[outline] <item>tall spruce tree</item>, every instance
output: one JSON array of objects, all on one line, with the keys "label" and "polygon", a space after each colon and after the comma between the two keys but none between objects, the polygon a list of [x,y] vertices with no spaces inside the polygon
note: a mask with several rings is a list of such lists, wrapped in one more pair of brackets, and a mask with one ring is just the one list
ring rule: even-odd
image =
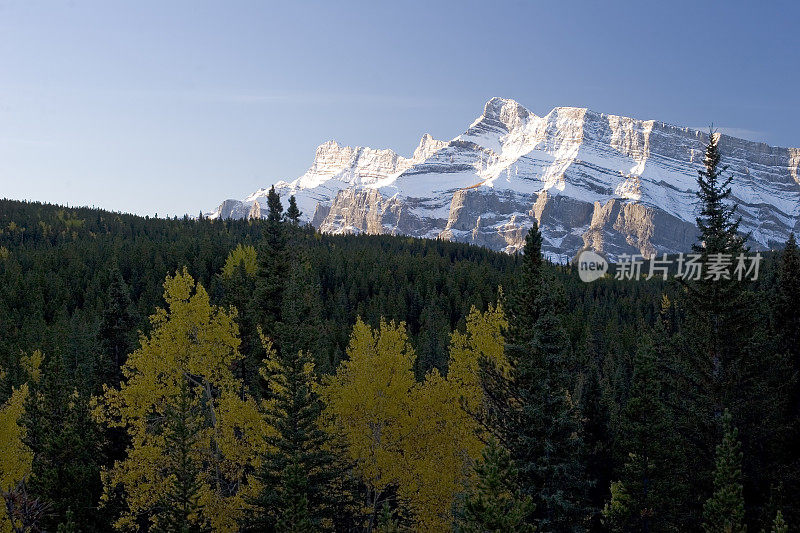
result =
[{"label": "tall spruce tree", "polygon": [[102,443],[100,430],[90,415],[88,397],[78,393],[73,383],[68,379],[60,356],[47,354],[40,380],[29,383],[30,391],[25,403],[25,411],[20,422],[27,429],[23,441],[33,453],[33,464],[28,486],[31,493],[40,500],[49,504],[52,511],[42,519],[42,530],[56,530],[59,524],[73,522],[82,531],[104,531],[108,529],[108,517],[98,509],[102,486],[100,472]]},{"label": "tall spruce tree", "polygon": [[98,371],[100,382],[113,386],[117,386],[121,378],[121,368],[127,356],[135,347],[136,336],[134,327],[136,322],[129,290],[116,264],[114,264],[110,272],[111,282],[109,286],[106,306],[102,314],[99,333],[102,355]]},{"label": "tall spruce tree", "polygon": [[[685,282],[687,293],[687,332],[692,370],[700,374],[703,384],[700,391],[702,414],[706,427],[711,429],[706,436],[713,436],[715,420],[721,414],[723,407],[731,405],[741,374],[744,355],[749,346],[752,329],[743,329],[750,324],[747,305],[745,280],[736,279],[730,266],[727,275],[718,279],[703,272],[699,279]],[[716,257],[724,256],[732,264],[738,255],[745,252],[744,239],[738,233],[740,218],[735,216],[736,206],[730,203],[732,175],[725,177],[726,167],[720,167],[719,135],[710,132],[704,160],[704,169],[698,171],[698,196],[700,204],[700,213],[696,220],[700,231],[699,242],[693,248],[701,257],[701,263],[707,267]],[[706,440],[707,451],[713,453],[713,437],[710,442]]]},{"label": "tall spruce tree", "polygon": [[675,512],[680,504],[678,491],[680,484],[676,478],[674,468],[678,458],[676,454],[676,438],[662,394],[662,387],[657,348],[649,338],[645,338],[640,345],[635,356],[630,396],[622,412],[618,446],[623,455],[622,475],[615,493],[616,498],[606,509],[607,519],[613,525],[612,529],[622,531],[668,531],[678,529],[675,519]]},{"label": "tall spruce tree", "polygon": [[[788,431],[780,440],[775,463],[770,468],[781,475],[776,481],[789,498],[782,503],[786,506],[787,518],[792,522],[800,520],[800,511],[790,504],[791,496],[800,492],[800,450],[796,444],[800,439],[800,255],[794,234],[792,232],[777,262],[777,273],[773,299],[774,350],[777,355],[783,354],[786,372],[782,372],[776,391],[786,390],[786,401],[783,415]],[[781,405],[776,402],[775,409],[781,409]]]},{"label": "tall spruce tree", "polygon": [[291,353],[299,351],[303,351],[314,354],[315,360],[315,367],[322,373],[331,373],[336,370],[331,365],[326,353],[323,338],[324,333],[321,307],[320,303],[322,290],[319,278],[313,270],[311,264],[304,256],[305,254],[300,253],[294,258],[295,266],[288,275],[285,286],[283,307],[281,311],[281,320],[278,339],[281,349]]},{"label": "tall spruce tree", "polygon": [[247,386],[251,386],[257,375],[258,362],[263,358],[263,349],[260,337],[257,332],[256,324],[257,314],[251,308],[256,282],[257,258],[252,256],[255,252],[255,248],[239,246],[230,253],[225,266],[219,276],[224,294],[222,301],[224,305],[236,308],[237,312],[236,320],[239,327],[241,342],[239,350],[244,356],[237,369],[237,374]]},{"label": "tall spruce tree", "polygon": [[268,205],[268,214],[267,221],[273,223],[281,223],[284,219],[283,210],[283,206],[280,200],[280,195],[275,190],[274,184],[268,193],[267,203]]},{"label": "tall spruce tree", "polygon": [[184,533],[208,531],[209,527],[203,520],[200,510],[199,498],[202,485],[199,480],[200,469],[197,465],[196,449],[202,425],[197,398],[193,397],[187,378],[181,381],[178,397],[167,406],[165,414],[165,438],[169,460],[170,479],[169,490],[163,495],[157,530],[173,533]]},{"label": "tall spruce tree", "polygon": [[703,528],[706,533],[743,533],[747,530],[744,521],[745,511],[741,471],[742,455],[737,429],[733,426],[731,413],[725,409],[721,420],[723,436],[721,444],[717,445],[716,456],[716,465],[713,477],[713,494],[705,503],[703,514]]},{"label": "tall spruce tree", "polygon": [[345,507],[331,488],[336,478],[344,475],[337,457],[330,450],[328,435],[317,425],[322,405],[313,389],[313,364],[310,354],[302,351],[284,351],[272,354],[268,361],[268,366],[263,373],[269,384],[266,418],[268,424],[275,429],[275,436],[267,438],[269,448],[262,458],[261,467],[257,475],[262,487],[261,491],[251,503],[254,509],[243,525],[246,531],[309,531],[332,527],[336,512],[343,512]]},{"label": "tall spruce tree", "polygon": [[[278,341],[279,329],[288,264],[286,253],[286,237],[283,225],[283,208],[278,194],[273,185],[268,194],[268,210],[261,247],[258,252],[258,265],[253,298],[250,305],[251,321],[257,330],[243,333],[251,336],[249,345],[253,347],[253,353],[246,355],[242,362],[244,381],[256,395],[260,396],[258,370],[264,355],[260,348],[261,342],[257,327],[265,335],[274,342]],[[275,343],[275,347],[279,352],[281,347]]]},{"label": "tall spruce tree", "polygon": [[792,366],[794,377],[793,383],[792,414],[795,418],[800,417],[800,389],[797,377],[800,372],[800,253],[798,249],[794,233],[792,233],[787,241],[778,261],[778,273],[773,308],[775,332],[778,343],[777,350],[786,353]]},{"label": "tall spruce tree", "polygon": [[[766,354],[763,321],[758,320],[763,304],[754,299],[746,276],[739,280],[734,268],[741,254],[746,254],[745,238],[738,233],[740,219],[731,200],[731,176],[726,176],[726,167],[722,166],[718,135],[711,131],[705,153],[704,168],[698,171],[698,196],[700,208],[697,224],[700,231],[699,242],[694,248],[704,266],[700,279],[683,279],[685,320],[673,341],[676,349],[672,363],[671,403],[681,436],[680,477],[691,481],[690,494],[700,496],[711,492],[718,419],[728,407],[740,422],[745,448],[774,439],[771,434],[779,434],[770,404],[776,401],[775,390],[772,385],[778,374],[779,363]],[[750,463],[747,468],[753,491],[767,493],[769,472],[765,464]],[[699,521],[702,504],[701,496],[683,506],[685,524]],[[714,276],[708,266],[728,264],[723,276]],[[756,454],[750,454],[750,462],[762,458]]]},{"label": "tall spruce tree", "polygon": [[782,510],[778,510],[774,519],[771,526],[770,533],[788,533],[789,529],[781,511]]},{"label": "tall spruce tree", "polygon": [[293,194],[289,199],[289,206],[286,212],[286,218],[294,225],[298,225],[300,217],[302,214],[297,205],[296,200]]},{"label": "tall spruce tree", "polygon": [[518,480],[518,472],[513,463],[509,452],[501,447],[496,440],[492,439],[483,452],[482,460],[476,465],[477,485],[464,504],[463,516],[459,519],[458,530],[465,533],[503,532],[519,533],[536,531],[533,524],[535,508],[531,496],[522,496]]},{"label": "tall spruce tree", "polygon": [[563,292],[555,278],[546,271],[541,251],[542,237],[535,222],[527,236],[519,284],[509,299],[506,355],[510,369],[507,375],[487,361],[483,361],[481,370],[484,392],[490,405],[489,411],[491,418],[486,422],[509,452],[519,471],[519,478],[523,494],[531,496],[536,507],[534,515],[543,530],[567,530],[578,526],[587,518],[586,497],[587,485],[582,463],[582,447],[579,414],[569,392],[572,384],[567,370],[569,366],[569,346],[562,322]]},{"label": "tall spruce tree", "polygon": [[601,368],[602,363],[595,338],[596,332],[592,330],[599,323],[594,316],[586,324],[584,352],[579,390],[576,396],[579,400],[586,457],[586,475],[590,485],[587,496],[589,505],[593,513],[588,524],[589,531],[603,531],[601,511],[609,496],[609,490],[613,477],[614,462],[613,457],[613,440],[611,430],[610,402],[607,381]]}]

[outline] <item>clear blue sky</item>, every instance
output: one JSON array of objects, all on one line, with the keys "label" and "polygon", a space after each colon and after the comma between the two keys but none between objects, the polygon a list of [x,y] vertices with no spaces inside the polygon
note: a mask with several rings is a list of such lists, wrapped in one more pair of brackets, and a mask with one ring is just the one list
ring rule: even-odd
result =
[{"label": "clear blue sky", "polygon": [[311,162],[316,145],[331,138],[347,144],[390,148],[409,155],[424,132],[446,140],[460,133],[481,111],[486,100],[494,95],[513,98],[540,115],[557,106],[582,106],[599,111],[704,128],[710,123],[774,145],[800,147],[800,11],[795,2],[494,2],[305,2],[81,1],[0,0],[0,196],[99,207],[144,214],[174,215],[212,209],[225,198],[241,198],[263,185],[301,175]]}]

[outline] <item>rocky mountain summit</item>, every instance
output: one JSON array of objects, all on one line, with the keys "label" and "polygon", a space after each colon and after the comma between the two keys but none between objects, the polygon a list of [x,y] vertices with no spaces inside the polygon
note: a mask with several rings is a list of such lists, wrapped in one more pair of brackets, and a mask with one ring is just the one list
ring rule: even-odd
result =
[{"label": "rocky mountain summit", "polygon": [[[491,98],[480,115],[462,134],[446,142],[425,135],[409,159],[387,149],[344,147],[331,140],[319,146],[309,171],[293,181],[274,183],[282,197],[295,195],[305,218],[322,231],[333,233],[389,233],[468,242],[510,252],[519,251],[534,217],[542,229],[544,250],[552,260],[566,261],[583,249],[591,248],[613,258],[624,253],[688,252],[696,239],[696,172],[700,170],[708,134],[651,120],[646,121],[595,112],[584,108],[560,107],[540,118],[512,99]],[[790,231],[800,231],[800,148],[782,148],[723,135],[719,141],[724,163],[733,175],[732,192],[743,218],[741,229],[750,233],[750,245],[755,249],[768,249],[784,243]],[[266,215],[266,187],[242,200],[227,200],[208,216],[215,218],[256,218]]]}]

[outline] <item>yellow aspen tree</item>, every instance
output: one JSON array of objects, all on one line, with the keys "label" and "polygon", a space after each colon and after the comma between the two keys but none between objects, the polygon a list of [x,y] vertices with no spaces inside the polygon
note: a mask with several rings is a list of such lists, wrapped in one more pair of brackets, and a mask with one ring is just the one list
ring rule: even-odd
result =
[{"label": "yellow aspen tree", "polygon": [[406,504],[414,519],[415,529],[422,531],[441,531],[448,530],[453,521],[452,510],[455,497],[466,489],[475,459],[480,455],[483,446],[478,437],[475,421],[462,408],[460,399],[461,393],[456,383],[450,382],[435,369],[426,376],[425,381],[414,388],[411,399],[412,411],[411,421],[403,441],[402,459],[406,467],[401,470],[398,480],[398,495]]},{"label": "yellow aspen tree", "polygon": [[228,311],[210,304],[208,292],[184,270],[164,281],[166,308],[157,310],[150,318],[153,333],[140,339],[140,348],[130,355],[122,369],[124,378],[119,389],[105,387],[95,410],[96,418],[112,426],[126,428],[131,441],[126,457],[104,473],[105,500],[118,488],[123,489],[128,509],[114,525],[119,529],[135,529],[137,517],[146,516],[157,526],[165,495],[170,493],[176,475],[170,471],[171,460],[166,420],[188,387],[194,417],[199,423],[190,454],[197,477],[197,510],[191,519],[216,531],[232,531],[245,508],[248,489],[246,475],[263,443],[264,426],[255,401],[242,393],[244,385],[233,375],[233,367],[241,358],[234,310]]},{"label": "yellow aspen tree", "polygon": [[[13,389],[10,397],[0,408],[0,493],[5,493],[12,490],[29,476],[31,472],[33,457],[31,450],[24,444],[25,428],[19,425],[19,421],[24,411],[24,404],[29,392],[28,382]],[[40,366],[43,359],[41,352],[37,350],[30,356],[23,356],[22,365],[26,371],[30,381],[38,381],[40,374]],[[8,516],[4,502],[0,501],[0,533],[13,532],[12,518]]]},{"label": "yellow aspen tree", "polygon": [[419,532],[448,530],[453,521],[452,508],[456,496],[467,489],[474,463],[483,449],[477,424],[465,407],[477,409],[482,405],[482,393],[478,376],[478,362],[483,356],[502,363],[503,342],[501,332],[505,322],[500,308],[492,308],[486,313],[472,312],[467,323],[467,333],[454,333],[451,348],[451,367],[446,379],[435,370],[428,374],[423,383],[416,383],[413,372],[415,353],[409,343],[404,325],[382,322],[376,332],[359,319],[354,327],[347,353],[348,358],[322,388],[327,414],[338,433],[344,435],[350,455],[369,490],[367,505],[373,519],[380,510],[388,489],[395,489],[404,512]]},{"label": "yellow aspen tree", "polygon": [[398,491],[409,503],[418,529],[429,531],[448,530],[453,521],[452,510],[455,497],[464,491],[472,481],[475,461],[480,457],[484,446],[482,431],[474,415],[484,408],[483,395],[479,377],[479,364],[482,359],[489,360],[502,368],[506,366],[503,350],[502,330],[507,325],[500,305],[482,313],[473,307],[467,319],[466,333],[454,332],[451,337],[450,354],[447,378],[443,377],[435,369],[426,376],[425,381],[415,387],[412,401],[414,426],[409,429],[408,436],[404,441],[404,456],[410,467],[403,470]]},{"label": "yellow aspen tree", "polygon": [[335,431],[345,438],[350,456],[368,489],[366,504],[372,521],[383,504],[387,489],[397,484],[403,468],[402,455],[402,441],[411,421],[410,399],[415,383],[413,370],[414,352],[408,341],[404,324],[382,322],[377,333],[359,318],[354,326],[347,352],[348,358],[340,364],[336,374],[329,379],[321,391],[326,410],[336,427]]},{"label": "yellow aspen tree", "polygon": [[252,245],[243,246],[242,244],[238,244],[229,254],[222,269],[222,276],[225,278],[231,278],[234,274],[241,264],[243,264],[245,273],[249,276],[255,276],[257,269],[257,253],[255,249]]},{"label": "yellow aspen tree", "polygon": [[502,307],[498,304],[497,306],[489,306],[488,310],[482,313],[473,307],[467,318],[465,334],[457,331],[451,335],[450,354],[447,379],[461,394],[463,407],[468,413],[479,416],[485,407],[483,400],[483,392],[480,381],[480,365],[483,360],[495,366],[502,372],[508,374],[508,364],[504,354],[504,341],[502,333],[508,326]]}]

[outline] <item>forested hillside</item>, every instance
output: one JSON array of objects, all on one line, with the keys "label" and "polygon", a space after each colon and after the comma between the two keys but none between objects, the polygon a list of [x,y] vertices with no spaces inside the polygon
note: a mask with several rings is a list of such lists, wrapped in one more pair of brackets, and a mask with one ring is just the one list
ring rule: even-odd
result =
[{"label": "forested hillside", "polygon": [[[3,200],[0,204],[0,484],[2,531],[235,531],[664,531],[787,531],[800,525],[798,427],[800,407],[800,259],[794,239],[766,262],[757,281],[624,281],[606,277],[589,284],[580,282],[572,267],[542,260],[542,236],[534,224],[522,255],[512,256],[462,244],[388,236],[330,236],[299,225],[296,204],[272,192],[264,220],[152,219],[97,210]],[[744,249],[711,143],[701,180],[700,254],[733,253]]]}]

